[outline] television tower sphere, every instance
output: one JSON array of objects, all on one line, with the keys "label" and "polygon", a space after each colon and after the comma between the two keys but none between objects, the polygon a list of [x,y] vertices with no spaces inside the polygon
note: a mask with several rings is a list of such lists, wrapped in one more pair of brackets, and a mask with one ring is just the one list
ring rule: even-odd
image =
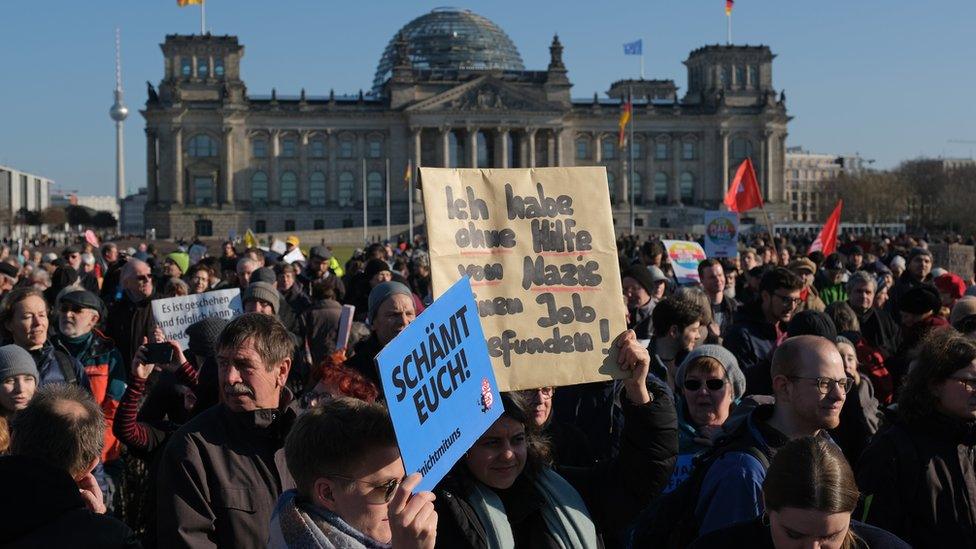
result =
[{"label": "television tower sphere", "polygon": [[116,95],[116,101],[110,109],[110,116],[114,121],[119,122],[123,121],[127,118],[129,111],[127,107],[123,104],[119,92]]}]

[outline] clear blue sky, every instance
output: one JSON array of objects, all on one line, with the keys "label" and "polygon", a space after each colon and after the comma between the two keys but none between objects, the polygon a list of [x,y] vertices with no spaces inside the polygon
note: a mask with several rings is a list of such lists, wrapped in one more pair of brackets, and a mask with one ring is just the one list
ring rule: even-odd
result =
[{"label": "clear blue sky", "polygon": [[[972,156],[976,144],[949,144],[948,139],[976,140],[976,42],[973,38],[976,4],[973,0],[909,1],[855,1],[737,0],[733,16],[735,44],[769,44],[774,52],[774,87],[786,90],[791,121],[788,142],[818,152],[859,153],[884,168],[921,155]],[[122,29],[124,87],[131,114],[126,124],[128,186],[131,191],[145,183],[145,143],[142,118],[137,111],[146,99],[145,81],[159,82],[163,69],[160,45],[167,33],[199,33],[198,7],[178,8],[175,0],[3,0],[0,15],[0,163],[54,178],[59,188],[90,194],[114,193],[114,131],[107,112],[112,102],[114,26]],[[724,0],[562,1],[493,0],[457,4],[492,19],[512,37],[528,69],[545,69],[552,33],[560,33],[575,98],[604,92],[612,81],[639,73],[638,58],[621,55],[623,42],[643,37],[647,77],[672,78],[684,90],[687,78],[681,61],[696,47],[725,41]],[[370,88],[378,59],[391,36],[406,22],[444,3],[420,1],[248,0],[207,0],[208,27],[216,34],[237,34],[246,49],[241,72],[251,94],[268,94],[273,86],[282,94],[296,94],[303,86],[310,94],[353,93]]]}]

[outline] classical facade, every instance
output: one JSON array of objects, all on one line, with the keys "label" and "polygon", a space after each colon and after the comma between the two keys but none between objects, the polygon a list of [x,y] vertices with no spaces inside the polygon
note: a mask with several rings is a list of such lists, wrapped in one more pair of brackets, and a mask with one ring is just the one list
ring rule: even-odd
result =
[{"label": "classical facade", "polygon": [[[546,70],[526,70],[517,49],[504,32],[488,20],[466,10],[437,9],[408,23],[391,39],[378,66],[372,90],[354,95],[286,95],[250,96],[240,73],[244,47],[232,36],[170,35],[162,46],[165,73],[157,91],[151,87],[145,110],[148,159],[146,229],[155,228],[159,237],[222,235],[232,231],[276,232],[362,225],[364,208],[370,225],[385,223],[388,188],[392,223],[406,223],[408,191],[402,180],[409,166],[479,167],[606,166],[616,225],[627,228],[632,199],[638,226],[676,226],[701,222],[701,211],[720,207],[731,173],[746,156],[753,159],[771,215],[788,217],[783,182],[787,116],[784,97],[772,87],[772,53],[767,46],[708,46],[692,51],[687,60],[688,88],[682,95],[673,80],[622,80],[611,84],[606,97],[574,99],[560,41],[554,36]],[[634,138],[624,151],[617,147],[617,126],[623,100],[629,93],[634,103]],[[631,179],[627,157],[634,158]]]}]

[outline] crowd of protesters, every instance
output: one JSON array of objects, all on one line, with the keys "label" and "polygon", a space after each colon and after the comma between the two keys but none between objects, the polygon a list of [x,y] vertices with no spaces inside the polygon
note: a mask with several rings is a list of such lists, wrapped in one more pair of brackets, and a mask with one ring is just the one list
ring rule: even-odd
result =
[{"label": "crowd of protesters", "polygon": [[[199,246],[162,255],[145,243],[136,248],[70,243],[57,254],[0,246],[0,473],[8,484],[0,497],[0,547],[476,547],[828,547],[833,548],[976,547],[976,283],[938,266],[923,239],[843,236],[835,254],[805,253],[807,241],[796,235],[744,239],[735,259],[706,259],[697,266],[700,283],[679,285],[661,241],[623,237],[617,242],[628,330],[615,339],[625,380],[503,393],[503,413],[431,492],[413,492],[421,477],[405,471],[373,358],[431,303],[431,262],[423,243],[372,244],[341,263],[327,245],[302,246],[297,236],[288,237],[284,254],[230,242],[201,255]],[[239,287],[245,313],[232,319],[206,318],[186,328],[187,348],[164,334],[153,315],[152,300]],[[338,341],[341,312],[346,304],[356,307],[347,345]],[[283,260],[298,247],[303,260]]]}]

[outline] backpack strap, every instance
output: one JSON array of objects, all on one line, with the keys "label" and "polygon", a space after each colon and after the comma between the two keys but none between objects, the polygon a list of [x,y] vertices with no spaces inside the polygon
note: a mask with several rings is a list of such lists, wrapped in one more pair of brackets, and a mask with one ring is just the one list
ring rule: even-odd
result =
[{"label": "backpack strap", "polygon": [[52,352],[58,365],[67,384],[76,385],[78,384],[78,380],[74,365],[70,358],[65,354],[56,350]]}]

